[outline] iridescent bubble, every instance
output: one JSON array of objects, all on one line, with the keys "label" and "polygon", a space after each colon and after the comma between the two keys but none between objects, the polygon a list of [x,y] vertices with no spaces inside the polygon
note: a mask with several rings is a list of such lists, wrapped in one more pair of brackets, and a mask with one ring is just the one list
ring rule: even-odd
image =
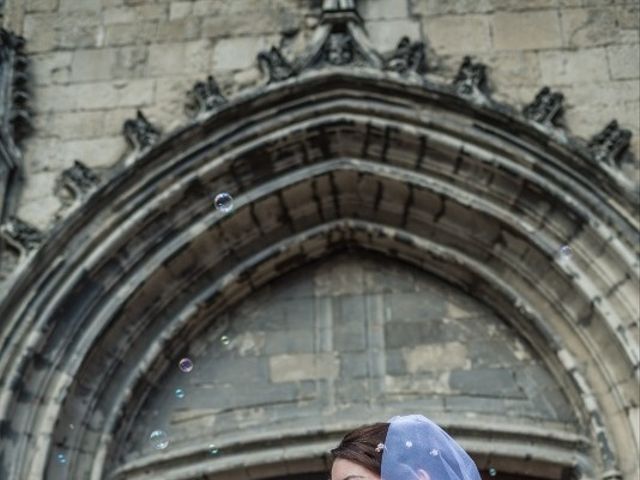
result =
[{"label": "iridescent bubble", "polygon": [[412,441],[409,441],[409,440],[405,442],[405,446],[408,448],[411,448],[413,445]]},{"label": "iridescent bubble", "polygon": [[66,464],[67,462],[67,458],[65,454],[63,453],[59,453],[56,455],[56,459],[58,463],[62,464]]},{"label": "iridescent bubble", "polygon": [[222,335],[220,339],[221,343],[225,346],[228,346],[230,343],[230,338],[226,335]]},{"label": "iridescent bubble", "polygon": [[215,196],[214,201],[215,208],[220,211],[224,213],[228,213],[232,210],[234,206],[232,197],[229,193],[223,192]]},{"label": "iridescent bubble", "polygon": [[491,467],[490,469],[489,467],[489,475],[493,477],[497,475],[497,470],[495,468]]},{"label": "iridescent bubble", "polygon": [[183,399],[185,396],[185,391],[181,388],[177,388],[175,391],[175,396],[179,399]]},{"label": "iridescent bubble", "polygon": [[150,434],[149,439],[153,447],[154,448],[160,450],[167,448],[169,444],[168,436],[164,431],[160,430],[155,430]]},{"label": "iridescent bubble", "polygon": [[182,372],[187,373],[191,372],[193,369],[194,365],[191,359],[187,358],[184,358],[179,361],[179,367]]},{"label": "iridescent bubble", "polygon": [[210,455],[216,455],[220,452],[219,451],[218,447],[214,444],[209,444],[208,447],[208,451]]},{"label": "iridescent bubble", "polygon": [[431,456],[438,456],[439,454],[439,450],[434,448],[429,452]]},{"label": "iridescent bubble", "polygon": [[560,257],[564,259],[569,259],[571,258],[573,253],[571,248],[567,245],[563,245],[560,249],[559,252]]}]

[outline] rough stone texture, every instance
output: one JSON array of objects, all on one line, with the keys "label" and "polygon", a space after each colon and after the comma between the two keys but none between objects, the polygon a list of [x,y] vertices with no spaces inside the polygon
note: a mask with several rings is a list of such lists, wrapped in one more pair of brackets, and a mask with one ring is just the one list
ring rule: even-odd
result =
[{"label": "rough stone texture", "polygon": [[[167,130],[185,123],[182,106],[185,93],[195,82],[213,73],[227,95],[263,82],[255,61],[255,54],[266,46],[279,43],[284,33],[285,55],[302,49],[318,19],[320,2],[293,0],[262,1],[182,0],[63,0],[7,0],[5,25],[26,36],[36,85],[33,105],[38,126],[52,125],[38,129],[26,147],[27,172],[55,177],[73,162],[74,152],[58,146],[60,161],[49,162],[37,146],[44,141],[89,140],[104,148],[95,121],[76,129],[68,114],[97,113],[118,123],[133,115],[135,108],[144,107],[149,119]],[[566,124],[574,133],[588,138],[614,117],[633,132],[632,151],[640,155],[638,108],[640,101],[639,73],[638,2],[593,2],[545,0],[507,1],[359,0],[359,7],[374,46],[384,51],[392,50],[402,35],[427,42],[430,48],[429,62],[432,76],[451,80],[463,55],[471,55],[488,65],[495,97],[520,107],[530,102],[543,84],[565,93]],[[41,186],[29,175],[19,215],[44,230],[53,226],[56,210],[52,191],[32,193]],[[80,160],[106,166],[120,159],[124,151],[114,144],[98,162],[86,157]],[[118,133],[114,126],[103,131],[106,138]],[[33,201],[51,203],[48,207],[33,206]]]},{"label": "rough stone texture", "polygon": [[[119,449],[120,460],[129,461],[153,451],[147,439],[150,432],[158,428],[169,432],[172,450],[200,435],[202,444],[224,444],[226,436],[240,429],[252,429],[256,434],[273,426],[294,425],[323,412],[328,416],[355,409],[372,412],[400,408],[404,401],[431,415],[462,411],[469,418],[489,418],[501,416],[513,424],[532,425],[543,423],[564,429],[581,430],[570,406],[549,372],[509,326],[476,300],[434,277],[405,265],[370,255],[339,255],[285,277],[255,293],[221,320],[231,326],[204,336],[185,355],[194,360],[195,368],[187,375],[175,368],[159,382],[160,390],[143,407],[133,425],[132,436]],[[380,338],[367,334],[381,317]],[[182,400],[174,395],[178,387],[187,393]],[[378,297],[377,310],[366,306]],[[320,305],[328,302],[328,320]]]}]

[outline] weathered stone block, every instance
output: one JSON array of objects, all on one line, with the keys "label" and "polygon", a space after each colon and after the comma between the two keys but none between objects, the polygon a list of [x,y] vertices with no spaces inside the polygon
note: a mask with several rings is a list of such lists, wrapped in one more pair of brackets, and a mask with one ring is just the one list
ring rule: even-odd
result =
[{"label": "weathered stone block", "polygon": [[76,50],[73,54],[73,60],[71,66],[71,73],[70,80],[73,82],[79,82],[101,80],[106,80],[111,78],[113,70],[116,64],[117,54],[116,50],[111,48],[102,48],[104,49]]},{"label": "weathered stone block", "polygon": [[151,21],[142,21],[135,23],[128,23],[108,25],[105,28],[105,37],[104,41],[106,45],[111,45],[115,46],[149,42],[154,39],[157,31],[157,22]]},{"label": "weathered stone block", "polygon": [[186,18],[190,16],[193,12],[194,2],[188,1],[175,1],[170,4],[169,17],[170,20],[174,20]]},{"label": "weathered stone block", "polygon": [[292,354],[274,356],[269,358],[270,377],[272,382],[277,383],[306,380],[337,378],[341,364],[335,353],[331,353],[311,354]]},{"label": "weathered stone block", "polygon": [[605,48],[597,48],[587,50],[565,51],[539,52],[539,58],[543,84],[558,85],[582,83],[591,83],[599,81],[605,81],[608,77],[608,69]]},{"label": "weathered stone block", "polygon": [[244,37],[224,39],[218,40],[213,48],[212,59],[212,66],[215,71],[235,70],[247,68],[254,65],[256,62],[257,55],[260,51],[268,49],[272,45],[277,42],[275,37],[260,36],[256,37]]},{"label": "weathered stone block", "polygon": [[25,9],[26,13],[45,12],[49,12],[55,10],[58,6],[58,0],[26,0]]},{"label": "weathered stone block", "polygon": [[640,44],[634,44],[609,46],[606,50],[611,78],[616,80],[629,79],[636,79],[640,77]]},{"label": "weathered stone block", "polygon": [[367,20],[382,19],[386,19],[409,18],[409,7],[408,2],[393,0],[361,0],[358,4],[358,10],[362,17]]},{"label": "weathered stone block", "polygon": [[468,369],[471,364],[466,346],[458,342],[447,342],[447,343],[428,345],[420,345],[410,349],[403,350],[407,371],[411,373],[439,371],[462,369]]},{"label": "weathered stone block", "polygon": [[493,42],[496,50],[533,50],[555,48],[562,46],[562,38],[558,10],[546,10],[544,11],[531,11],[526,14],[518,13],[497,13],[493,18]]},{"label": "weathered stone block", "polygon": [[65,83],[70,79],[71,67],[73,53],[69,51],[54,51],[31,56],[31,71],[33,75],[33,80],[36,85],[44,85],[52,83]]},{"label": "weathered stone block", "polygon": [[579,9],[569,9],[563,10],[561,18],[564,35],[567,46],[572,47],[588,47],[606,45],[620,38],[620,29],[617,23],[617,19],[616,10],[612,8],[581,8]]},{"label": "weathered stone block", "polygon": [[156,36],[158,42],[172,41],[183,41],[192,40],[198,38],[200,33],[200,29],[201,19],[196,17],[185,18],[167,21],[162,21],[158,23],[157,38]]},{"label": "weathered stone block", "polygon": [[420,24],[417,20],[403,19],[392,19],[394,20],[374,21],[367,22],[366,27],[370,39],[373,45],[382,52],[392,51],[397,46],[398,42],[403,36],[407,36],[413,40],[421,39]]},{"label": "weathered stone block", "polygon": [[424,22],[424,30],[430,42],[431,47],[440,54],[459,53],[485,52],[491,49],[490,24],[490,17],[485,15],[450,15],[452,16],[429,17]]}]

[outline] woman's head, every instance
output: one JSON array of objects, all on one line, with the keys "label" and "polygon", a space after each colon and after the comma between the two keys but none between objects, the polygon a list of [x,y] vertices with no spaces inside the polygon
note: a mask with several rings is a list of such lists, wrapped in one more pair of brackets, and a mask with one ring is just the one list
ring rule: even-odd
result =
[{"label": "woman's head", "polygon": [[384,444],[389,427],[389,423],[376,423],[369,425],[365,425],[352,431],[345,436],[337,447],[331,450],[333,461],[331,473],[331,480],[343,480],[350,477],[356,479],[379,480],[381,473],[382,450],[379,446]]},{"label": "woman's head", "polygon": [[333,462],[331,473],[331,480],[405,480],[481,480],[476,465],[460,445],[435,423],[420,415],[406,415],[392,418],[389,423],[378,423],[361,427],[345,435],[339,446],[332,450]]}]

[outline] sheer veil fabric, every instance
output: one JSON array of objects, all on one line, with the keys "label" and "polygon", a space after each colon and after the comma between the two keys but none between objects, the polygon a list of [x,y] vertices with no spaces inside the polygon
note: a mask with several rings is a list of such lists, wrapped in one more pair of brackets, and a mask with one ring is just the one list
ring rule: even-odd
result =
[{"label": "sheer veil fabric", "polygon": [[473,461],[460,445],[435,423],[421,415],[395,416],[389,421],[390,425],[384,445],[378,445],[382,452],[381,475],[382,480],[481,480],[477,467]]}]

